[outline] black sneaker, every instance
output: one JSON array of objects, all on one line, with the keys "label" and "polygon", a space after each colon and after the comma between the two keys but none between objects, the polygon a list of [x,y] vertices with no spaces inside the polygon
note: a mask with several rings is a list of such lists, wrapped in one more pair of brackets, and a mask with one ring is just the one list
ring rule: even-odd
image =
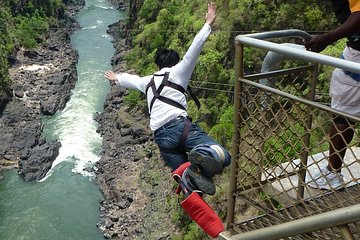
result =
[{"label": "black sneaker", "polygon": [[188,180],[194,191],[195,190],[199,190],[204,193],[211,195],[214,195],[216,191],[216,189],[212,179],[206,177],[201,174],[200,173],[199,169],[195,166],[191,166],[186,170],[185,177],[186,175],[186,180]]},{"label": "black sneaker", "polygon": [[222,172],[223,168],[223,163],[220,161],[211,156],[206,155],[197,151],[190,151],[188,155],[189,160],[192,164],[192,166],[196,166],[201,173],[206,177],[210,179],[216,174],[218,174]]}]

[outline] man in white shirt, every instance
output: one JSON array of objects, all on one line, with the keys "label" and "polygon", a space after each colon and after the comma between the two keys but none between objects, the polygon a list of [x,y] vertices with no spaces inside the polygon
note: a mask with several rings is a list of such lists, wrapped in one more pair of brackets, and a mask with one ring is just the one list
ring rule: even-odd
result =
[{"label": "man in white shirt", "polygon": [[159,49],[155,58],[155,62],[159,69],[154,75],[146,76],[142,77],[126,73],[115,74],[111,71],[105,72],[105,76],[109,81],[114,81],[122,87],[136,89],[146,94],[150,117],[150,127],[154,132],[154,137],[155,141],[159,147],[162,157],[168,166],[174,171],[183,164],[190,161],[192,165],[186,169],[183,176],[190,191],[198,190],[211,195],[215,194],[215,187],[212,181],[212,177],[216,174],[221,173],[224,167],[229,165],[231,160],[230,154],[219,144],[211,138],[198,126],[194,123],[190,122],[186,109],[187,105],[186,97],[184,93],[188,86],[190,78],[195,67],[197,60],[205,42],[211,32],[211,26],[215,20],[216,16],[216,7],[214,3],[209,3],[207,12],[205,18],[205,24],[195,37],[191,45],[181,61],[179,56],[174,50],[168,49]]}]

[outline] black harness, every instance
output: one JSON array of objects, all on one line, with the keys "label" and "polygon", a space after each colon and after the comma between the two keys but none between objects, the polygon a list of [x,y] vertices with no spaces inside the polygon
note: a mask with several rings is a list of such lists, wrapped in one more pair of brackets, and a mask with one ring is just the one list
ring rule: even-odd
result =
[{"label": "black harness", "polygon": [[[181,86],[173,82],[169,81],[169,72],[165,72],[164,74],[154,74],[148,85],[147,84],[145,93],[148,94],[148,90],[151,88],[154,96],[150,103],[149,110],[150,114],[154,103],[157,99],[172,106],[179,108],[186,111],[185,106],[171,99],[164,96],[160,95],[161,92],[165,86],[172,88],[180,92],[185,95],[186,90]],[[172,153],[185,153],[185,145],[188,134],[191,127],[191,120],[188,118],[184,118],[185,123],[182,135],[180,138],[179,147],[176,149],[165,149],[161,148],[160,150],[163,152]],[[196,96],[191,90],[190,86],[188,86],[187,89],[190,95],[193,98],[199,110],[200,107],[200,103]],[[158,89],[156,89],[154,78],[156,76],[163,76],[163,79]]]},{"label": "black harness", "polygon": [[[152,91],[154,96],[150,103],[149,110],[150,114],[152,109],[153,105],[156,100],[157,99],[163,102],[183,110],[186,110],[185,106],[171,99],[161,95],[161,92],[165,86],[172,88],[180,92],[185,95],[186,90],[181,86],[177,84],[170,81],[169,80],[169,72],[165,72],[164,74],[154,74],[148,85],[146,87],[146,94],[148,94],[148,90],[151,88]],[[200,103],[193,92],[192,93],[191,88],[192,87],[188,86],[187,90],[195,102],[198,108],[200,108]],[[163,79],[158,89],[156,89],[154,78],[156,76],[163,76]]]}]

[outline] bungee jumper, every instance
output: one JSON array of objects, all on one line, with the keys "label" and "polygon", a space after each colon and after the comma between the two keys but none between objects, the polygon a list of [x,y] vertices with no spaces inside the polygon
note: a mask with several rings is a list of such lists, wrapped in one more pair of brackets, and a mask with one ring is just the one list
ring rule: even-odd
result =
[{"label": "bungee jumper", "polygon": [[116,74],[111,71],[105,72],[105,78],[123,87],[139,90],[146,95],[150,118],[150,127],[154,134],[154,139],[160,150],[161,155],[167,166],[171,167],[172,177],[180,184],[177,193],[183,192],[185,199],[181,204],[187,214],[213,238],[217,237],[224,229],[222,222],[213,210],[202,198],[203,194],[214,195],[216,190],[213,180],[214,175],[221,173],[226,166],[230,165],[231,159],[229,152],[207,134],[195,123],[191,122],[187,112],[187,102],[185,93],[188,88],[189,82],[199,56],[204,44],[211,32],[211,27],[216,18],[216,6],[212,1],[208,6],[204,26],[197,34],[181,61],[178,53],[171,49],[160,48],[157,52],[155,58],[155,63],[159,70],[152,75],[141,77],[137,75],[125,73]]}]

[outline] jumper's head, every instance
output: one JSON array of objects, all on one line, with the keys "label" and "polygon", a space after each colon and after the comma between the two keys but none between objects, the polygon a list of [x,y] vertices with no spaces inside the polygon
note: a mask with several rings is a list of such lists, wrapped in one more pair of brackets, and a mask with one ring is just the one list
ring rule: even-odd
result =
[{"label": "jumper's head", "polygon": [[177,64],[180,60],[179,54],[175,51],[175,50],[162,48],[158,50],[155,56],[155,60],[154,61],[157,66],[161,69],[165,67],[171,67]]}]

